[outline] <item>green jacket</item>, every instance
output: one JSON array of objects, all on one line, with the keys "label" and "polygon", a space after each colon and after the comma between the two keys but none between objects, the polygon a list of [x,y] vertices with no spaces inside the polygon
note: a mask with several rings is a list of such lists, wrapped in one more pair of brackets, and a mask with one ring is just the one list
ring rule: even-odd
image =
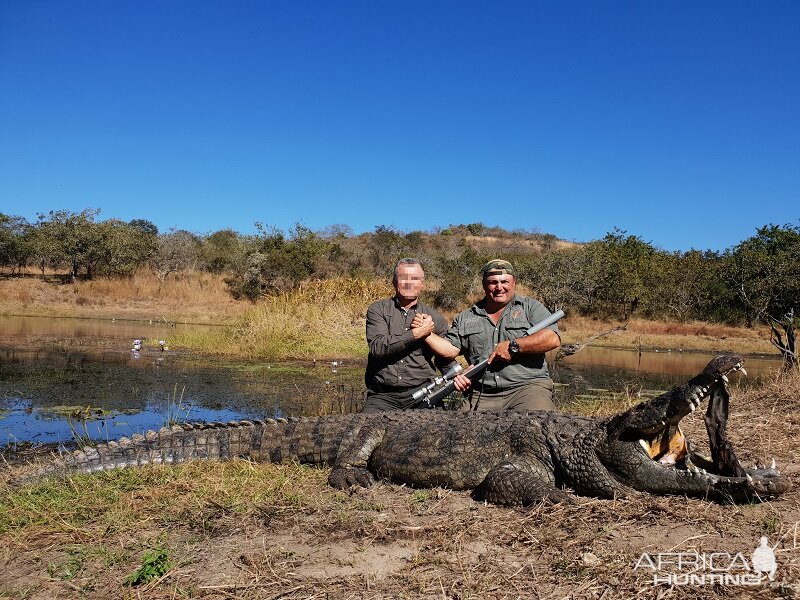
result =
[{"label": "green jacket", "polygon": [[[524,336],[527,329],[549,317],[551,313],[538,301],[530,297],[515,295],[502,314],[496,327],[485,311],[485,299],[458,314],[445,338],[456,346],[472,365],[489,357],[499,342]],[[474,383],[475,388],[491,392],[519,387],[534,379],[549,378],[549,372],[544,354],[518,354],[501,367],[489,366],[484,376]],[[549,327],[560,336],[559,327],[555,324]]]}]

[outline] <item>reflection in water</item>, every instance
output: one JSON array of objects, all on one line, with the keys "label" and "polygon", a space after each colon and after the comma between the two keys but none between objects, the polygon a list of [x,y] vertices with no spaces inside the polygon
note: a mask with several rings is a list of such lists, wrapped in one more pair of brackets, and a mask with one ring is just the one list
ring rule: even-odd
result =
[{"label": "reflection in water", "polygon": [[[596,347],[588,347],[578,353],[563,360],[565,365],[587,365],[609,367],[631,371],[639,371],[669,375],[691,376],[700,372],[710,360],[711,355],[702,353],[675,351],[647,352],[639,353],[634,350],[627,350]],[[779,357],[772,359],[749,357],[746,361],[746,370],[751,378],[758,378],[781,367]]]},{"label": "reflection in water", "polygon": [[[71,442],[76,432],[102,440],[161,427],[178,412],[183,421],[223,421],[293,415],[309,415],[355,411],[363,396],[363,364],[352,361],[334,365],[323,361],[286,364],[241,363],[160,350],[157,340],[168,339],[171,327],[143,323],[0,317],[0,445],[14,441]],[[558,406],[568,406],[577,396],[598,394],[600,389],[648,393],[673,387],[700,371],[711,357],[693,353],[645,353],[640,357],[636,352],[589,347],[562,362],[553,371],[553,378],[559,385],[556,398]],[[780,360],[746,360],[750,381],[780,367]],[[89,406],[102,412],[90,421],[67,419],[69,412]],[[132,341],[137,338],[147,340],[139,351],[132,351]]]},{"label": "reflection in water", "polygon": [[[607,392],[623,392],[635,397],[652,397],[683,383],[701,371],[714,355],[691,352],[645,352],[640,354],[634,350],[587,347],[582,351],[561,361],[553,370],[552,377],[558,385],[555,393],[557,406],[563,407],[568,406],[577,399],[596,397]],[[745,386],[754,384],[761,378],[777,371],[782,366],[779,359],[751,358],[745,360],[748,377],[736,377],[735,383]]]},{"label": "reflection in water", "polygon": [[49,340],[62,340],[66,343],[81,344],[81,340],[94,343],[101,339],[111,343],[115,340],[124,339],[128,345],[135,338],[156,340],[171,336],[176,332],[213,327],[208,325],[180,324],[173,324],[164,320],[124,320],[110,319],[106,320],[71,318],[59,318],[2,316],[0,320],[0,342],[4,343],[15,340],[25,342],[45,342]]}]

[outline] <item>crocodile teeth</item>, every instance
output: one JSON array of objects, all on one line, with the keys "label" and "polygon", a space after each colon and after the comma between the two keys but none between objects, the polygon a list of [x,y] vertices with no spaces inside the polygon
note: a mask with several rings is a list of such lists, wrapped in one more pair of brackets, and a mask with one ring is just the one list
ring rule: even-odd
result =
[{"label": "crocodile teeth", "polygon": [[771,465],[771,467],[770,468],[774,470],[777,469],[776,462],[774,458],[772,458]]},{"label": "crocodile teeth", "polygon": [[745,371],[744,367],[741,367],[740,370],[742,374],[746,376],[747,374],[746,369]]},{"label": "crocodile teeth", "polygon": [[724,374],[722,376],[721,374],[721,378],[724,382],[728,383],[729,381],[728,377]]},{"label": "crocodile teeth", "polygon": [[747,481],[751,483],[753,482],[753,479],[750,474],[747,474],[746,477],[747,477]]}]

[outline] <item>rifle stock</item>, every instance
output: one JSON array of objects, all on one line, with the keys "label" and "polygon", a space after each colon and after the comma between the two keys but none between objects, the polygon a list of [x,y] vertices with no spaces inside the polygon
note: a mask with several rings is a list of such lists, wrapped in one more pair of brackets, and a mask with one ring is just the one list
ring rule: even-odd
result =
[{"label": "rifle stock", "polygon": [[[455,390],[453,380],[457,374],[461,373],[474,381],[486,368],[488,364],[488,357],[464,370],[458,365],[452,368],[440,378],[435,379],[433,383],[418,390],[412,395],[415,400],[423,400],[429,408],[435,408],[443,406],[443,400]],[[564,310],[558,310],[550,316],[526,330],[525,335],[531,335],[555,323],[565,316]]]}]

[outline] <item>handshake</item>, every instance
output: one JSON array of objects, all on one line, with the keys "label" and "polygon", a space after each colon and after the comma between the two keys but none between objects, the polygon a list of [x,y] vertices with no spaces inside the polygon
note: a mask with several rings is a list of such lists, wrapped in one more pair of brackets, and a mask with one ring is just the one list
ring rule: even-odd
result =
[{"label": "handshake", "polygon": [[435,324],[431,315],[423,313],[419,313],[414,316],[410,326],[415,338],[417,340],[426,338],[435,331]]}]

